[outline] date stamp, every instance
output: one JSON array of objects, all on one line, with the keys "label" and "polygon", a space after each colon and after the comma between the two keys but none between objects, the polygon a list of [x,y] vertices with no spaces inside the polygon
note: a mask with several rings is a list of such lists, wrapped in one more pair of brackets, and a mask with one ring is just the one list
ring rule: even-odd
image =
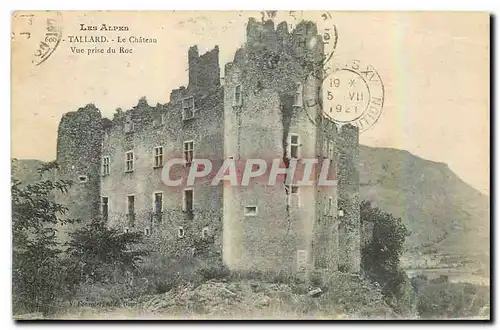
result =
[{"label": "date stamp", "polygon": [[361,133],[371,128],[379,119],[383,109],[384,97],[384,85],[378,72],[372,65],[363,63],[356,59],[336,69],[327,76],[322,85],[323,99],[322,107],[324,115],[339,125],[350,123],[358,128]]},{"label": "date stamp", "polygon": [[337,66],[333,69],[325,65],[322,69],[323,76],[319,77],[312,73],[306,78],[305,84],[311,84],[311,78],[317,87],[316,91],[303,100],[303,108],[311,121],[315,124],[320,125],[324,118],[340,126],[350,124],[357,127],[360,133],[369,130],[379,119],[382,113],[383,109],[385,93],[383,82],[377,70],[370,64],[365,64],[361,60],[355,59],[343,65]]},{"label": "date stamp", "polygon": [[54,17],[45,18],[45,30],[41,41],[40,41],[36,50],[34,53],[34,58],[32,62],[37,66],[38,66],[45,62],[54,52],[58,47],[61,41],[62,37],[62,31],[59,16],[58,14]]}]

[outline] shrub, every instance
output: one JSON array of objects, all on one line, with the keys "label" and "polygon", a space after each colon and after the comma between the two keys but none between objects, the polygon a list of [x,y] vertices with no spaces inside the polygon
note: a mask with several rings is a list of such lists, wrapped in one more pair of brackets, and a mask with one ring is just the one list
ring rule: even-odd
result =
[{"label": "shrub", "polygon": [[102,221],[96,220],[91,223],[81,228],[70,234],[71,240],[64,245],[68,246],[67,253],[67,262],[73,270],[74,273],[79,274],[74,280],[78,282],[88,279],[99,282],[112,280],[113,270],[118,270],[124,273],[127,271],[136,271],[138,263],[149,253],[143,250],[134,249],[134,246],[142,241],[143,237],[142,233],[133,232],[125,233],[116,229],[108,228]]},{"label": "shrub", "polygon": [[401,219],[393,217],[390,213],[386,213],[375,207],[371,207],[369,202],[365,201],[361,203],[360,215],[362,223],[367,222],[373,222],[373,232],[371,240],[368,245],[363,248],[361,264],[363,271],[374,281],[380,284],[383,293],[391,302],[394,298],[399,299],[405,290],[403,288],[407,279],[404,271],[401,269],[399,261],[403,251],[403,244],[408,233]]},{"label": "shrub", "polygon": [[[66,193],[72,182],[63,180],[59,181],[41,180],[33,184],[26,185],[17,180],[13,179],[11,188],[12,194],[12,242],[13,246],[12,265],[12,285],[13,313],[22,313],[41,312],[46,314],[53,310],[58,299],[65,295],[67,289],[62,281],[62,275],[67,271],[60,262],[61,249],[56,239],[56,227],[70,223],[76,222],[76,220],[62,220],[63,215],[67,212],[67,208],[53,201],[54,192]],[[41,176],[46,172],[57,167],[57,163],[47,163],[38,170]]]},{"label": "shrub", "polygon": [[229,269],[225,266],[221,264],[215,264],[217,265],[203,266],[198,270],[198,271],[201,276],[204,280],[219,279],[229,278],[230,273]]}]

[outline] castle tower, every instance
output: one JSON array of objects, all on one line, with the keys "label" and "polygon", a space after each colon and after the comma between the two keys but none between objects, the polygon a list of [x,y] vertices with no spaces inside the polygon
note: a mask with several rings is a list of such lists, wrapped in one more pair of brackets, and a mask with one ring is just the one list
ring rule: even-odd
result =
[{"label": "castle tower", "polygon": [[[343,230],[338,213],[338,202],[344,208],[342,217],[353,223],[352,236],[360,230],[354,225],[359,216],[355,203],[350,200],[355,194],[356,188],[355,151],[348,148],[357,148],[357,131],[351,133],[350,138],[340,138],[344,131],[337,132],[335,125],[325,125],[326,119],[318,123],[316,119],[322,115],[321,102],[316,102],[304,109],[306,100],[317,100],[322,79],[311,72],[321,61],[323,53],[323,44],[313,22],[300,22],[294,31],[288,32],[287,23],[280,23],[275,31],[273,21],[258,23],[250,18],[247,27],[247,38],[245,47],[237,51],[233,62],[226,65],[224,91],[224,149],[226,158],[232,158],[243,166],[248,159],[257,158],[268,160],[268,174],[272,159],[282,159],[282,167],[289,166],[291,158],[306,159],[332,159],[331,172],[339,168],[337,162],[344,161],[350,164],[339,169],[339,175],[350,174],[349,179],[338,186],[321,187],[316,185],[286,185],[282,176],[273,186],[263,182],[252,182],[247,186],[224,185],[223,259],[231,269],[251,269],[300,272],[315,267],[336,269],[348,259],[350,263],[343,267],[349,271],[359,271],[359,260],[356,256],[355,240],[349,240],[348,256],[339,237],[339,229]],[[346,193],[339,192],[346,188]]]},{"label": "castle tower", "polygon": [[348,271],[355,272],[360,270],[361,251],[360,228],[360,212],[359,189],[359,136],[358,129],[352,125],[345,125],[340,128],[340,133],[338,137],[338,165],[337,169],[338,183],[338,201],[339,245],[341,249],[339,257],[339,266]]},{"label": "castle tower", "polygon": [[[59,166],[56,176],[56,180],[69,180],[73,182],[67,193],[56,193],[57,202],[67,207],[68,211],[65,217],[69,219],[80,219],[82,223],[87,223],[100,216],[100,179],[102,136],[102,121],[100,112],[94,105],[90,104],[73,112],[66,113],[62,118],[59,124],[57,146],[57,162]],[[65,226],[62,233],[60,229],[60,237],[64,239],[69,231],[73,230],[76,226]]]},{"label": "castle tower", "polygon": [[213,49],[200,56],[196,45],[189,48],[188,54],[189,78],[188,90],[195,94],[205,95],[208,93],[212,92],[220,86],[219,49],[217,45]]}]

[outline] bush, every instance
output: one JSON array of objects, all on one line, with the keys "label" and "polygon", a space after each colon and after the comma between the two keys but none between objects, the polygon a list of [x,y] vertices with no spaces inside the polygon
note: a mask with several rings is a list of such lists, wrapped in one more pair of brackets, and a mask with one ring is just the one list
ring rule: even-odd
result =
[{"label": "bush", "polygon": [[396,218],[391,215],[371,206],[369,202],[365,201],[361,203],[360,212],[361,222],[373,222],[373,231],[371,240],[368,245],[363,248],[362,253],[361,267],[366,274],[374,281],[380,284],[383,293],[390,302],[396,299],[400,299],[404,292],[405,283],[407,279],[405,272],[400,267],[400,258],[403,252],[403,246],[408,233],[400,218]]},{"label": "bush", "polygon": [[133,232],[125,233],[116,229],[108,228],[102,221],[94,220],[93,222],[81,228],[70,234],[71,240],[64,245],[68,246],[66,263],[72,268],[74,273],[79,274],[73,281],[80,282],[87,279],[96,282],[105,282],[113,279],[113,270],[121,271],[123,275],[127,271],[135,271],[138,264],[149,252],[133,248],[138,244],[142,242],[143,238],[142,233]]},{"label": "bush", "polygon": [[224,279],[229,277],[230,273],[229,269],[225,266],[221,264],[216,264],[218,265],[202,266],[198,271],[199,273],[204,280],[219,279]]},{"label": "bush", "polygon": [[[67,271],[60,261],[61,248],[56,238],[56,227],[70,223],[76,222],[76,220],[62,220],[67,208],[53,201],[54,192],[66,193],[72,182],[63,180],[59,181],[41,180],[33,184],[26,185],[17,180],[13,179],[11,188],[12,194],[12,242],[13,246],[12,265],[12,306],[14,314],[23,313],[41,312],[46,314],[53,310],[60,299],[68,293],[62,277]],[[57,163],[48,163],[39,169],[40,175],[57,167]]]}]

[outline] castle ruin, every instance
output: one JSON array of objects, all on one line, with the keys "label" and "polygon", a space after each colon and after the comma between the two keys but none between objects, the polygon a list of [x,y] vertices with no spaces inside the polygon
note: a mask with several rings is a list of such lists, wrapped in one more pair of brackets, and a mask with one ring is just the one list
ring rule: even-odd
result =
[{"label": "castle ruin", "polygon": [[[351,272],[359,272],[361,247],[360,232],[358,155],[358,129],[350,125],[328,125],[319,101],[304,112],[304,100],[318,98],[322,78],[308,79],[321,63],[323,45],[313,22],[302,22],[291,32],[284,22],[275,27],[273,21],[261,22],[249,19],[245,45],[236,51],[233,62],[225,64],[223,85],[221,81],[218,47],[200,56],[196,45],[188,50],[189,74],[188,86],[171,91],[169,103],[150,106],[143,98],[133,109],[116,112],[112,120],[102,117],[96,106],[90,105],[64,115],[59,125],[57,150],[58,178],[75,181],[68,194],[58,196],[58,201],[70,208],[69,216],[87,221],[101,217],[109,226],[127,231],[140,231],[166,255],[172,246],[190,246],[186,242],[208,240],[231,270],[277,270],[300,272],[309,269],[340,269]],[[188,163],[197,158],[244,160],[254,158],[281,158],[286,165],[291,158],[306,158],[329,159],[338,181],[336,186],[298,186],[289,184],[234,186],[226,184],[171,187],[162,182],[162,169],[166,159],[180,156]],[[320,120],[311,120],[310,113],[315,113]]]}]

